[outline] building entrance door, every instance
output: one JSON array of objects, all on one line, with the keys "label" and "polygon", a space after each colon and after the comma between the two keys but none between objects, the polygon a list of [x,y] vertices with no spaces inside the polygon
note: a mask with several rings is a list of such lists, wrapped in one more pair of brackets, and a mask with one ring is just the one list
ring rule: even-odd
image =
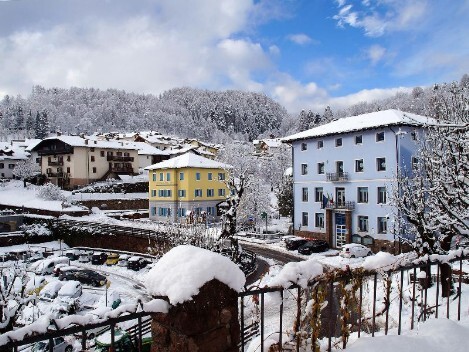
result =
[{"label": "building entrance door", "polygon": [[345,222],[345,214],[341,213],[335,213],[335,235],[336,247],[342,247],[345,243],[346,245],[347,235],[347,230]]}]

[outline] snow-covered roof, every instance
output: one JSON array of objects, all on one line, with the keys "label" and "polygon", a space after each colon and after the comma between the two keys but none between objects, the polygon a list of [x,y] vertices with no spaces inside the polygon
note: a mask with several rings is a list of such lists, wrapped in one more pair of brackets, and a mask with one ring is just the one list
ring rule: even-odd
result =
[{"label": "snow-covered roof", "polygon": [[10,143],[0,143],[0,160],[24,160],[28,158],[30,154],[26,152],[23,148],[16,146],[11,146]]},{"label": "snow-covered roof", "polygon": [[281,139],[280,138],[277,138],[273,139],[265,139],[261,141],[261,142],[265,143],[268,147],[273,148],[275,148],[280,147],[281,143]]},{"label": "snow-covered roof", "polygon": [[222,163],[214,160],[209,159],[199,155],[189,152],[174,158],[157,163],[149,166],[145,168],[145,170],[168,169],[191,168],[198,168],[221,169],[229,169],[233,167],[231,165]]},{"label": "snow-covered roof", "polygon": [[144,142],[127,142],[123,144],[127,145],[132,146],[138,149],[138,154],[141,155],[168,155],[168,151],[164,151],[149,144]]},{"label": "snow-covered roof", "polygon": [[317,127],[282,138],[282,142],[292,142],[292,141],[351,132],[370,129],[381,128],[389,126],[418,126],[433,125],[437,123],[434,119],[427,117],[392,109],[388,110],[380,111],[355,116],[345,117]]},{"label": "snow-covered roof", "polygon": [[59,140],[71,146],[76,147],[100,148],[107,149],[137,150],[138,148],[135,146],[129,145],[122,141],[107,141],[92,139],[96,137],[90,136],[91,138],[86,137],[74,136],[69,136],[61,135],[63,136],[50,137],[45,139],[40,143],[33,148],[35,148],[43,142],[50,140]]}]

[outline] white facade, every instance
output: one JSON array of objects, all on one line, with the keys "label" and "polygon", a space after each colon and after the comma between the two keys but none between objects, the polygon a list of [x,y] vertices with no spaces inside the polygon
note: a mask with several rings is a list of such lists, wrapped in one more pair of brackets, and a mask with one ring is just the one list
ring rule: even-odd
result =
[{"label": "white facade", "polygon": [[[412,119],[399,111],[391,110],[342,119],[283,139],[292,144],[293,154],[294,207],[294,228],[300,233],[327,240],[335,248],[352,241],[370,244],[375,240],[394,241],[394,231],[398,231],[393,218],[397,213],[390,201],[397,173],[407,170],[411,172],[413,159],[418,151],[418,137],[423,133],[423,126],[420,119]],[[360,120],[373,120],[375,123],[368,123],[366,128],[360,128]],[[387,119],[391,113],[397,116],[393,121]]]}]

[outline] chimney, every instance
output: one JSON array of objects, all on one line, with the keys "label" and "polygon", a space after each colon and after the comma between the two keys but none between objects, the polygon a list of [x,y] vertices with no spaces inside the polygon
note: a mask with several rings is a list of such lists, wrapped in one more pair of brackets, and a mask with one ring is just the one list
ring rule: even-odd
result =
[{"label": "chimney", "polygon": [[86,139],[84,141],[86,146],[87,144],[88,146],[88,139]]},{"label": "chimney", "polygon": [[95,139],[94,142],[95,146],[97,143],[97,141]]}]

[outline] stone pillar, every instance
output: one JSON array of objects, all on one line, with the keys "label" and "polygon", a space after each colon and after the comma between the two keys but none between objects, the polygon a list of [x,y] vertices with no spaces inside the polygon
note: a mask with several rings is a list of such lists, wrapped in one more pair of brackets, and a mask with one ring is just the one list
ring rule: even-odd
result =
[{"label": "stone pillar", "polygon": [[352,241],[352,212],[350,211],[346,211],[345,214],[345,223],[347,230],[347,237],[346,241],[347,243],[351,243]]},{"label": "stone pillar", "polygon": [[157,313],[152,315],[152,345],[151,352],[178,352],[182,351],[195,352],[217,352],[222,351],[237,352],[240,339],[240,328],[238,318],[238,297],[237,292],[215,279],[203,285],[198,295],[191,300],[171,307],[168,314]]},{"label": "stone pillar", "polygon": [[326,216],[325,214],[326,220],[325,218],[326,225],[325,223],[326,231],[326,236],[328,240],[330,246],[331,248],[334,242],[333,239],[334,230],[333,232],[333,213],[332,209],[326,209]]}]

